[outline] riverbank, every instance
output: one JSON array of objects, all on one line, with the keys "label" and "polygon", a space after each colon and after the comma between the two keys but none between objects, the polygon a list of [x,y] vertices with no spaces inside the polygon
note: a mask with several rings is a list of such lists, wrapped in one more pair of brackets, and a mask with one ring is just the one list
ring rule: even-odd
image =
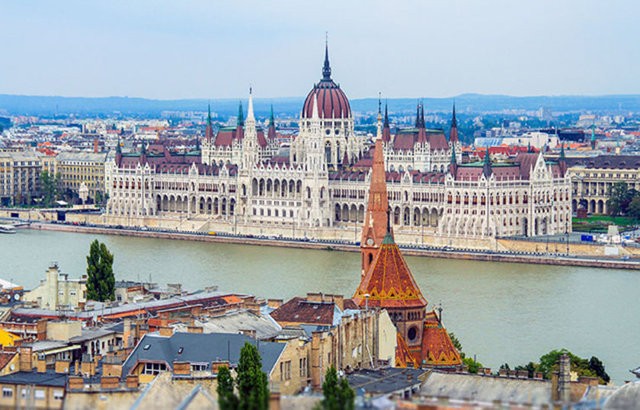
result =
[{"label": "riverbank", "polygon": [[[32,223],[27,227],[34,230],[46,230],[90,234],[99,234],[148,238],[227,243],[257,246],[265,246],[333,251],[359,252],[359,246],[353,244],[324,241],[314,241],[292,240],[264,237],[255,237],[220,235],[214,235],[186,232],[175,232],[124,228],[120,229],[66,224],[42,223]],[[518,252],[502,252],[463,250],[446,248],[440,249],[402,246],[404,255],[449,259],[472,260],[479,261],[568,266],[591,267],[609,269],[640,270],[640,260],[631,259],[627,260],[599,257],[585,257],[549,254]]]}]

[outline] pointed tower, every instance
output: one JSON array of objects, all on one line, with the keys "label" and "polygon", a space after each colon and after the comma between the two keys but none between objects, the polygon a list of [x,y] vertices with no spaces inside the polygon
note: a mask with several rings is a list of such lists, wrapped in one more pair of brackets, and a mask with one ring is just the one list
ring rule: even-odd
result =
[{"label": "pointed tower", "polygon": [[451,157],[449,167],[449,172],[455,180],[457,173],[457,161],[455,148],[455,144],[451,144]]},{"label": "pointed tower", "polygon": [[245,125],[243,109],[242,103],[240,100],[239,105],[237,120],[236,131],[235,138],[238,140],[242,140],[244,137],[244,125]]},{"label": "pointed tower", "polygon": [[389,222],[388,212],[389,208],[384,161],[383,144],[379,138],[375,143],[367,209],[365,217],[361,240],[361,265],[362,269],[361,274],[364,277],[370,266],[380,246],[387,231],[387,226]]},{"label": "pointed tower", "polygon": [[382,138],[383,142],[387,143],[391,141],[390,126],[388,116],[388,109],[386,101],[385,104],[384,121],[383,125]]},{"label": "pointed tower", "polygon": [[377,125],[377,132],[376,139],[382,139],[382,121],[381,102],[380,95],[379,93],[378,106]]},{"label": "pointed tower", "polygon": [[256,122],[253,109],[252,89],[250,87],[249,94],[248,110],[244,130],[244,138],[242,142],[243,159],[242,164],[244,168],[250,168],[257,164],[259,159],[259,147],[257,133]]},{"label": "pointed tower", "polygon": [[418,110],[416,122],[416,128],[418,128],[418,133],[417,142],[421,143],[425,143],[427,141],[426,134],[426,128],[424,116],[424,107],[421,101],[418,105]]},{"label": "pointed tower", "polygon": [[591,149],[594,150],[596,149],[596,141],[595,128],[595,124],[592,124],[591,131],[591,139],[590,141],[591,145]]},{"label": "pointed tower", "polygon": [[563,177],[566,175],[567,169],[567,165],[564,147],[564,141],[561,146],[561,149],[559,157],[558,163],[560,170],[561,173]]},{"label": "pointed tower", "polygon": [[483,174],[487,180],[488,179],[489,179],[492,173],[491,160],[490,156],[489,147],[487,147],[483,165]]},{"label": "pointed tower", "polygon": [[273,109],[273,105],[271,105],[270,110],[270,117],[269,121],[268,134],[267,136],[269,140],[274,140],[276,137],[276,131],[274,115]]},{"label": "pointed tower", "polygon": [[450,135],[450,142],[452,145],[458,142],[459,140],[457,127],[457,123],[455,106],[455,102],[454,101],[453,108]]},{"label": "pointed tower", "polygon": [[119,137],[117,141],[116,150],[115,161],[117,166],[119,167],[121,163],[122,157],[122,155],[121,142]]},{"label": "pointed tower", "polygon": [[212,121],[210,105],[209,103],[208,108],[208,112],[207,123],[205,133],[205,138],[208,143],[211,143],[213,139],[213,132]]}]

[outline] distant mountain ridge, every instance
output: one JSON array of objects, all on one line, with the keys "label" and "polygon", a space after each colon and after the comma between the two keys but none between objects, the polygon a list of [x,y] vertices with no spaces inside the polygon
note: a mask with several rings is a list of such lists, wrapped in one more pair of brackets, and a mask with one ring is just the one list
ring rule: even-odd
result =
[{"label": "distant mountain ridge", "polygon": [[[81,97],[32,96],[0,94],[0,110],[4,110],[11,115],[29,115],[46,116],[75,114],[81,116],[112,116],[118,113],[125,116],[158,117],[164,111],[206,111],[209,102],[213,111],[224,117],[236,115],[238,111],[238,103],[242,100],[246,111],[246,98],[238,99],[192,99],[158,100],[142,98],[116,97],[99,97],[93,98]],[[451,98],[422,98],[426,112],[450,112],[454,101],[459,112],[486,112],[506,110],[536,110],[542,107],[555,112],[580,111],[589,111],[601,113],[617,113],[640,112],[640,95],[568,96],[534,96],[518,97],[502,95],[464,94]],[[274,106],[274,112],[278,115],[294,116],[298,114],[305,97],[289,97],[287,98],[258,98],[254,100],[257,117],[268,117],[271,104]],[[393,98],[386,100],[391,113],[414,112],[418,98]],[[376,112],[379,102],[376,98],[350,99],[353,112],[365,114]]]}]

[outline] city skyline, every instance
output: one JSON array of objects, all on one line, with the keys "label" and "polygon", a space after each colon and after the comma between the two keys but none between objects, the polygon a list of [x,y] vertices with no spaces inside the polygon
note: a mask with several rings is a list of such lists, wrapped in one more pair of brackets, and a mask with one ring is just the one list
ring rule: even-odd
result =
[{"label": "city skyline", "polygon": [[309,90],[309,79],[320,78],[325,32],[329,32],[329,46],[333,75],[351,98],[375,97],[380,90],[386,97],[448,97],[468,93],[523,95],[590,95],[631,94],[640,92],[632,69],[640,60],[637,43],[633,41],[640,33],[632,18],[639,6],[631,1],[616,2],[617,8],[597,2],[518,2],[492,1],[479,4],[466,1],[388,4],[379,2],[341,9],[337,1],[316,9],[285,1],[273,3],[213,4],[195,1],[181,8],[165,1],[154,7],[148,2],[95,4],[67,1],[62,6],[45,2],[4,4],[0,8],[6,18],[0,32],[6,40],[5,52],[11,62],[0,67],[0,94],[83,96],[89,97],[126,96],[159,99],[201,98],[235,98],[245,96],[250,83],[259,97],[271,98],[304,96]]}]

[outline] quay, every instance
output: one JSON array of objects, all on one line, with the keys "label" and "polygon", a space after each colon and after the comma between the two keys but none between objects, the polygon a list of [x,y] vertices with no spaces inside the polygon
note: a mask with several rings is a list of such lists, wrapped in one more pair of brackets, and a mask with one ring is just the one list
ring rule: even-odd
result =
[{"label": "quay", "polygon": [[[31,230],[46,230],[90,234],[100,234],[135,237],[239,244],[255,246],[266,246],[348,252],[360,252],[359,244],[342,241],[290,239],[285,238],[245,236],[220,233],[213,235],[204,232],[172,231],[123,227],[117,228],[68,224],[35,222],[28,225]],[[589,256],[553,253],[543,253],[508,251],[496,251],[482,250],[411,246],[403,245],[403,253],[409,256],[428,257],[436,258],[531,264],[589,267],[609,269],[640,270],[640,259],[617,259],[600,256]]]}]

